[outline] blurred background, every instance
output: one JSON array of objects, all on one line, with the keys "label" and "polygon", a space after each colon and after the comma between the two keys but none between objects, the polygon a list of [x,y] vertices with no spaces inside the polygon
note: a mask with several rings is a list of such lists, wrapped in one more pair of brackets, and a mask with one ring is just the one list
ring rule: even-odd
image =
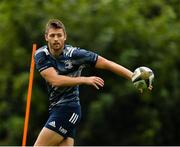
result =
[{"label": "blurred background", "polygon": [[[94,75],[101,76],[105,81],[105,85],[103,89],[97,91],[95,88],[88,86],[80,86],[81,96],[82,112],[83,114],[81,124],[78,128],[75,145],[180,145],[180,87],[180,76],[178,67],[180,63],[180,0],[85,0],[15,0],[11,1],[5,0],[1,0],[0,3],[0,72],[0,145],[21,145],[22,140],[28,82],[31,58],[32,44],[37,42],[38,48],[46,43],[44,39],[44,28],[47,21],[51,18],[58,18],[65,24],[68,36],[67,44],[87,49],[97,53],[128,68],[133,71],[140,66],[146,66],[151,68],[155,73],[154,89],[151,93],[147,92],[141,94],[133,87],[132,83],[110,72],[88,68],[83,71],[83,75]],[[45,82],[35,70],[28,135],[27,138],[27,145],[33,145],[48,116],[48,99]]]}]

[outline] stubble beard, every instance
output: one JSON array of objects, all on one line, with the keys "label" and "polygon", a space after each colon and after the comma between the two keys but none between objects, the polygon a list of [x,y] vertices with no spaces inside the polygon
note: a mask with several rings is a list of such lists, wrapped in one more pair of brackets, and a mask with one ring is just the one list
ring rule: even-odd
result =
[{"label": "stubble beard", "polygon": [[57,56],[61,54],[63,50],[64,46],[64,44],[58,43],[51,43],[53,44],[49,44],[51,54],[54,56]]}]

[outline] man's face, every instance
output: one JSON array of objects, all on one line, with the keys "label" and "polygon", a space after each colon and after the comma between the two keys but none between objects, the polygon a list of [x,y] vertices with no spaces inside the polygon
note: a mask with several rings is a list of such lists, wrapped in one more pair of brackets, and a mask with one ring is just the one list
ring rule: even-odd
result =
[{"label": "man's face", "polygon": [[65,36],[63,29],[59,29],[58,27],[58,29],[52,28],[50,28],[45,36],[45,38],[48,43],[49,48],[51,53],[55,55],[56,55],[60,54],[63,50],[66,38],[66,34]]}]

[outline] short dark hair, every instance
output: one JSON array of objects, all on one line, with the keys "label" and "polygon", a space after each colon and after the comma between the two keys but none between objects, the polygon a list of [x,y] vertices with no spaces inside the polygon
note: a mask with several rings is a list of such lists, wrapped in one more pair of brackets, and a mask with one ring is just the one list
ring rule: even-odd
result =
[{"label": "short dark hair", "polygon": [[66,35],[66,32],[64,24],[59,20],[57,19],[51,19],[47,22],[45,32],[47,34],[49,29],[52,28],[59,29],[57,28],[62,29],[63,29],[64,34]]}]

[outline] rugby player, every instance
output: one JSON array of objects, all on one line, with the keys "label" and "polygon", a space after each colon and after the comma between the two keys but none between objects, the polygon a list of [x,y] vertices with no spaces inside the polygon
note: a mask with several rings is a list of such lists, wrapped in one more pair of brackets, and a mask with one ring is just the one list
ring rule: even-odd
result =
[{"label": "rugby player", "polygon": [[40,74],[45,80],[47,84],[49,96],[49,117],[46,123],[42,129],[34,145],[35,146],[74,146],[74,139],[76,128],[80,121],[81,117],[81,108],[79,96],[79,85],[85,84],[93,86],[98,89],[104,86],[104,81],[102,78],[95,76],[88,76],[90,77],[81,76],[82,69],[88,65],[99,69],[103,69],[108,70],[130,81],[133,73],[128,69],[93,52],[66,44],[67,35],[64,24],[60,20],[56,19],[52,19],[48,21],[45,30],[45,39],[48,44],[42,47],[37,50],[34,56],[35,60],[36,68],[40,73]]}]

